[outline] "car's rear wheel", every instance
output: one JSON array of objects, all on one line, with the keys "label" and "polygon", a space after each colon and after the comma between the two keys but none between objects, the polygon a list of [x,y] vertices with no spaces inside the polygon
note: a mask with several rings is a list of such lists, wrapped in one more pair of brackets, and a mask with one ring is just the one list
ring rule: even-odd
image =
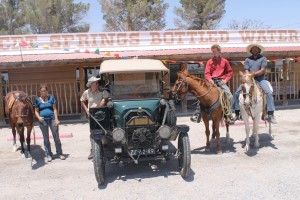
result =
[{"label": "car's rear wheel", "polygon": [[95,175],[96,179],[98,183],[99,184],[103,184],[105,181],[105,163],[103,158],[104,158],[103,144],[102,144],[101,140],[94,140],[93,145],[93,159]]},{"label": "car's rear wheel", "polygon": [[181,132],[178,139],[178,155],[179,171],[180,175],[184,178],[185,178],[189,175],[190,171],[191,161],[191,156],[190,147],[189,138],[187,133]]}]

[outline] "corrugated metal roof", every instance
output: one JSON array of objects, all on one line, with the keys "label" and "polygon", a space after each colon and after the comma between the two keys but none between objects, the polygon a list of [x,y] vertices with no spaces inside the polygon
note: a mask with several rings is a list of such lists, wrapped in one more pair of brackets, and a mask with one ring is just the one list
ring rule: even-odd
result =
[{"label": "corrugated metal roof", "polygon": [[[22,62],[23,57],[23,62],[46,61],[74,60],[78,60],[97,59],[121,57],[152,56],[175,55],[192,55],[211,54],[210,48],[202,49],[183,49],[161,50],[157,50],[129,51],[109,52],[110,55],[106,56],[108,52],[100,52],[100,54],[92,53],[72,53],[40,54],[33,54],[27,55],[29,54],[23,55],[12,55],[0,56],[0,63],[4,64],[5,63],[17,63]],[[265,53],[271,54],[273,52],[286,52],[295,51],[300,53],[300,46],[292,46],[288,47],[269,47],[265,48]],[[238,47],[236,48],[231,47],[229,48],[222,48],[222,53],[246,53],[245,48]]]}]

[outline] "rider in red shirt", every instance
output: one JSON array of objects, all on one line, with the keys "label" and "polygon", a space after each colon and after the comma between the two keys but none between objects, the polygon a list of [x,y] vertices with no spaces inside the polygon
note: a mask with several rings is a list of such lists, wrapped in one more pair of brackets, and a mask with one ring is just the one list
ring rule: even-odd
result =
[{"label": "rider in red shirt", "polygon": [[230,112],[227,119],[229,123],[233,124],[234,122],[231,111],[231,109],[233,106],[233,96],[228,86],[226,85],[228,81],[232,78],[232,73],[233,75],[232,69],[229,63],[226,59],[221,57],[221,47],[216,44],[211,47],[212,54],[213,52],[213,58],[209,59],[206,65],[205,72],[205,78],[210,82],[215,84],[225,92],[230,102]]}]

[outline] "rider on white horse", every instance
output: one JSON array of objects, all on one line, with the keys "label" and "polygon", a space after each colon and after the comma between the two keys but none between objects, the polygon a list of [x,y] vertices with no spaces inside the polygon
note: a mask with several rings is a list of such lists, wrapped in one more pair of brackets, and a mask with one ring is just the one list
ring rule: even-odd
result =
[{"label": "rider on white horse", "polygon": [[[267,95],[267,106],[268,118],[269,122],[276,124],[277,123],[275,118],[274,115],[275,108],[273,96],[273,91],[270,85],[267,80],[265,80],[264,76],[266,69],[267,65],[267,61],[266,57],[262,56],[261,53],[263,53],[264,49],[261,45],[255,44],[251,44],[247,46],[246,50],[247,52],[253,54],[249,57],[245,59],[244,68],[246,73],[250,73],[255,72],[255,76],[254,78]],[[235,104],[234,106],[236,115],[234,119],[236,120],[240,119],[239,97],[239,96],[241,92],[241,86],[240,86],[235,93]]]}]

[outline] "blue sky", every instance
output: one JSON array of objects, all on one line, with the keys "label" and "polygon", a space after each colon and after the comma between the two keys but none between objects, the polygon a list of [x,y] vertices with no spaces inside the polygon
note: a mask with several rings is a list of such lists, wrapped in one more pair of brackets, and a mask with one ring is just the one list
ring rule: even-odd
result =
[{"label": "blue sky", "polygon": [[[271,29],[300,29],[300,0],[254,0],[249,1],[247,0],[226,0],[225,10],[226,12],[219,25],[218,29],[224,29],[232,19],[234,19],[241,22],[245,19],[259,20],[263,22],[267,25],[271,25]],[[90,32],[99,32],[103,31],[103,22],[100,6],[97,0],[85,0],[84,3],[90,3],[90,9],[88,15],[85,19],[86,22],[90,23]],[[179,6],[179,0],[165,0],[170,6],[166,13],[167,25],[166,29],[175,28],[173,22],[174,15],[173,12],[174,5]],[[74,1],[78,2],[81,0],[76,0]]]}]

